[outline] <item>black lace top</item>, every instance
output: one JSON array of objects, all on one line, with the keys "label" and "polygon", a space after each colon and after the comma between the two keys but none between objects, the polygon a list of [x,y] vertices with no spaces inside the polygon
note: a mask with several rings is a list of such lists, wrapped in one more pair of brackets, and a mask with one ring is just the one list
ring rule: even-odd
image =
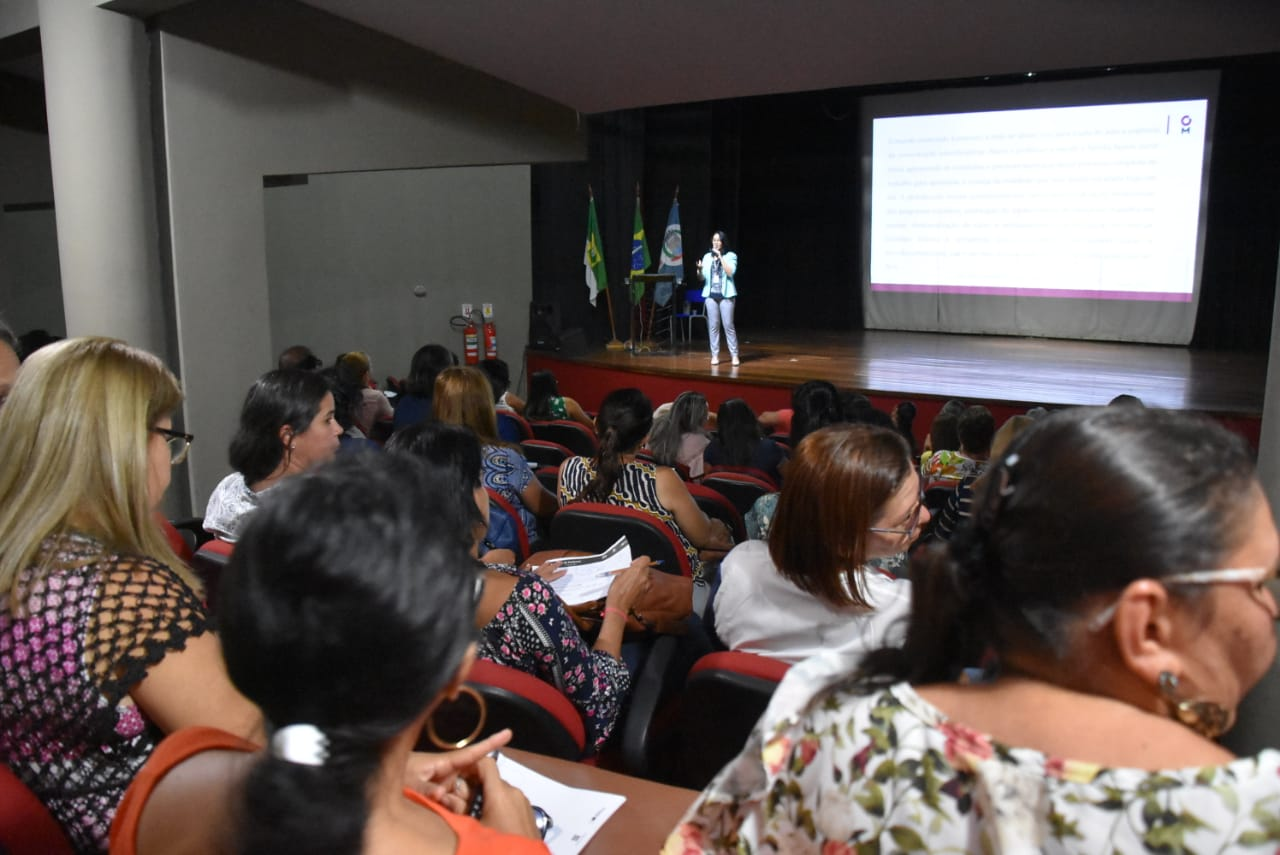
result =
[{"label": "black lace top", "polygon": [[53,570],[38,575],[34,566],[20,573],[11,593],[0,594],[0,759],[36,793],[60,823],[78,852],[106,852],[111,819],[126,788],[163,735],[132,702],[128,692],[170,651],[183,649],[188,639],[210,630],[201,600],[168,566],[147,558],[114,554],[93,538],[71,535],[47,539],[43,549],[54,551]]}]

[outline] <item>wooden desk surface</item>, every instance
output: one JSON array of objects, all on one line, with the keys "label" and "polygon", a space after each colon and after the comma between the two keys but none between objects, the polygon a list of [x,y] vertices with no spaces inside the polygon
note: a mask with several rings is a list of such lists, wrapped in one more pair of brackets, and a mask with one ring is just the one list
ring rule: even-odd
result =
[{"label": "wooden desk surface", "polygon": [[503,752],[519,762],[567,786],[613,793],[625,796],[627,800],[592,839],[584,851],[584,855],[615,855],[619,853],[657,853],[680,818],[698,795],[697,791],[670,786],[585,765],[504,747]]}]

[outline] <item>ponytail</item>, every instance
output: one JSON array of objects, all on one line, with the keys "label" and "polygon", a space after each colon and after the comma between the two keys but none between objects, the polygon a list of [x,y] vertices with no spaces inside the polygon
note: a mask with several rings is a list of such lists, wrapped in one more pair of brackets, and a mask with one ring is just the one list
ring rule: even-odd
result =
[{"label": "ponytail", "polygon": [[322,765],[309,765],[284,759],[269,748],[253,766],[245,782],[239,810],[235,851],[241,855],[276,855],[280,853],[361,853],[369,814],[368,793],[381,759],[383,740],[343,738],[329,730],[325,732],[330,744]]},{"label": "ponytail", "polygon": [[574,501],[607,502],[617,481],[621,475],[623,467],[616,428],[608,426],[600,437],[599,449],[594,459],[596,473]]}]

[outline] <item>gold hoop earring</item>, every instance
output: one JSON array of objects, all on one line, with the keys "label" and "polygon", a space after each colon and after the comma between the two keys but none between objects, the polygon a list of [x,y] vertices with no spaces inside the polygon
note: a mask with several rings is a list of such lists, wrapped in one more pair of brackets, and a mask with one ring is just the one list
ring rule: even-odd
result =
[{"label": "gold hoop earring", "polygon": [[[459,694],[468,696],[476,705],[478,712],[477,721],[473,729],[468,735],[457,741],[451,742],[442,738],[437,731],[435,719],[436,715],[444,705],[436,708],[428,717],[426,724],[427,736],[432,745],[441,750],[454,750],[467,747],[478,738],[484,727],[487,714],[487,707],[485,699],[478,691],[469,685],[463,684],[458,689]],[[456,702],[456,698],[449,703]]]},{"label": "gold hoop earring", "polygon": [[1232,716],[1226,708],[1214,702],[1184,698],[1181,694],[1178,676],[1168,671],[1162,671],[1158,676],[1158,688],[1169,709],[1170,717],[1208,739],[1215,739],[1229,728]]}]

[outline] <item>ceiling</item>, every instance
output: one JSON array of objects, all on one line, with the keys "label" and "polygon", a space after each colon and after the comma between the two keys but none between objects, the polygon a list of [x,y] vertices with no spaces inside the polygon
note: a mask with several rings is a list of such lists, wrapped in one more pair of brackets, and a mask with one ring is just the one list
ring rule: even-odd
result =
[{"label": "ceiling", "polygon": [[1177,61],[1280,51],[1280,3],[1275,0],[876,0],[436,0],[303,0],[306,4],[382,32],[586,113],[653,105],[828,88]]}]

